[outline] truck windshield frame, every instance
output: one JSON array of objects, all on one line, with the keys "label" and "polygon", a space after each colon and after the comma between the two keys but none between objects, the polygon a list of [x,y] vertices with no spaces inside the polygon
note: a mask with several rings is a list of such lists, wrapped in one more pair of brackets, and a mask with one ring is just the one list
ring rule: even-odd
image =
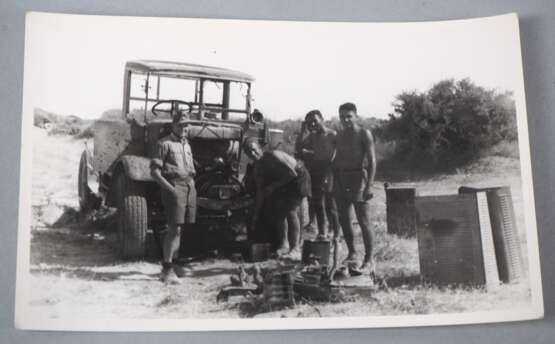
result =
[{"label": "truck windshield frame", "polygon": [[[248,120],[248,115],[251,111],[251,83],[249,82],[206,77],[207,78],[197,78],[169,72],[144,72],[127,70],[124,79],[124,96],[122,113],[126,119],[131,115],[141,114],[145,120],[153,117],[151,110],[152,106],[160,101],[181,100],[191,104],[193,118],[200,120],[216,120],[236,122],[244,122]],[[180,96],[165,97],[168,88],[164,89],[164,80],[194,82],[193,96],[188,95]],[[209,87],[212,87],[212,93],[220,92],[216,97],[220,101],[215,101],[213,94],[209,94]],[[235,101],[231,101],[231,95],[233,90],[237,90],[241,93],[234,92]],[[142,79],[142,84],[135,84],[136,78]],[[240,105],[244,105],[232,108],[231,105]],[[175,87],[170,93],[176,93]]]}]

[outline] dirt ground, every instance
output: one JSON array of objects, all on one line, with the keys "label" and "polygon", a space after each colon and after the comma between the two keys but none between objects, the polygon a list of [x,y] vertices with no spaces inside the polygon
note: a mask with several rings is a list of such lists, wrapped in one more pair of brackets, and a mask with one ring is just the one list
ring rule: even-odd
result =
[{"label": "dirt ground", "polygon": [[[220,288],[229,284],[229,276],[236,271],[238,264],[225,258],[213,258],[189,264],[187,275],[180,286],[167,286],[158,281],[159,266],[157,262],[125,262],[118,259],[115,253],[115,236],[109,223],[80,220],[77,213],[77,172],[80,155],[85,146],[85,141],[62,136],[49,136],[42,130],[35,127],[33,167],[33,218],[31,248],[30,306],[34,312],[47,318],[73,317],[90,318],[199,318],[351,316],[372,315],[421,314],[507,309],[525,307],[530,304],[530,293],[526,277],[520,284],[504,285],[494,291],[487,291],[481,288],[439,287],[422,283],[419,278],[418,247],[415,239],[401,238],[386,234],[385,207],[385,195],[382,187],[376,187],[373,202],[373,224],[376,236],[377,275],[389,285],[378,289],[370,295],[355,295],[339,303],[325,303],[301,302],[296,307],[271,311],[259,308],[254,300],[233,298],[226,302],[215,302]],[[459,173],[416,183],[421,194],[455,193],[459,185],[468,184],[511,184],[521,243],[525,244],[522,200],[518,161],[505,158],[492,158]],[[268,261],[265,265],[279,265],[278,261]],[[340,257],[345,255],[343,242]],[[313,233],[305,233],[305,237],[310,237]]]}]

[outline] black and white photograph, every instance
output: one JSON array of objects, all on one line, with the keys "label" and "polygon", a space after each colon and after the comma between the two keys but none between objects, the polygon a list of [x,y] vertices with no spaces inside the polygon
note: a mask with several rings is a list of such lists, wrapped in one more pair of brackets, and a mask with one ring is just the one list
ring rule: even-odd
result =
[{"label": "black and white photograph", "polygon": [[528,320],[544,317],[519,26],[517,14],[449,21],[400,23],[318,22],[98,16],[29,12],[26,16],[15,325],[19,329],[86,331],[195,331],[428,326]]}]

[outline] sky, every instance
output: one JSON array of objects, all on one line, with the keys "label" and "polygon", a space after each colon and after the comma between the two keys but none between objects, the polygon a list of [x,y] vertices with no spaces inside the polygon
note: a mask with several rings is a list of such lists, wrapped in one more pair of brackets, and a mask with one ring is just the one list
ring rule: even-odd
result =
[{"label": "sky", "polygon": [[349,101],[356,103],[361,116],[384,118],[393,111],[392,102],[399,93],[412,90],[425,91],[438,81],[448,78],[469,78],[480,86],[511,91],[522,87],[522,71],[518,28],[515,16],[511,15],[469,20],[410,23],[349,23],[227,20],[63,15],[32,13],[27,15],[25,55],[25,100],[35,107],[64,115],[71,114],[90,119],[97,118],[107,109],[122,108],[124,62],[131,60],[148,59],[187,62],[229,68],[249,73],[257,79],[253,87],[254,104],[268,117],[275,120],[301,117],[312,109],[320,109],[326,118],[336,116],[339,104]]}]

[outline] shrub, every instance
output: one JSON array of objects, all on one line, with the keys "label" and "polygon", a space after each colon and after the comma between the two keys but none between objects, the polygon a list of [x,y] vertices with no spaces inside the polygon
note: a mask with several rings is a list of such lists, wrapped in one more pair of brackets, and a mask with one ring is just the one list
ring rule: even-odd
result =
[{"label": "shrub", "polygon": [[477,86],[467,79],[457,81],[445,80],[438,83],[426,92],[404,92],[397,96],[394,104],[394,111],[380,129],[380,135],[384,140],[395,142],[396,149],[390,159],[401,161],[404,165],[421,170],[441,170],[463,165],[480,156],[486,149],[504,141],[513,141],[517,138],[516,121],[516,112],[512,94],[508,92],[500,93]]}]

